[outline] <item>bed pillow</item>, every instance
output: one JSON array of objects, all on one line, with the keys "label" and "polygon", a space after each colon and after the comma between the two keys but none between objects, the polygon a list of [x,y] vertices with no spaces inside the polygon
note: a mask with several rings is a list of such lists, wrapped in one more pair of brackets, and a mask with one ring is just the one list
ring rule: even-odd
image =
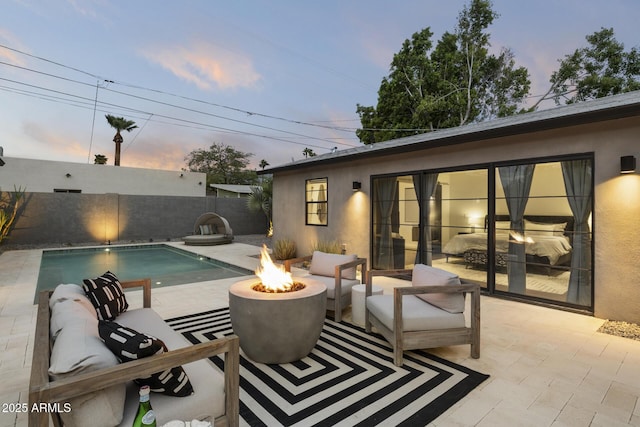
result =
[{"label": "bed pillow", "polygon": [[560,236],[564,235],[564,231],[566,227],[567,223],[541,223],[524,220],[525,232],[530,235],[551,236],[553,235]]},{"label": "bed pillow", "polygon": [[[433,286],[446,285],[450,286],[461,285],[459,276],[450,272],[422,264],[415,264],[412,276],[412,286]],[[433,293],[431,294],[418,294],[417,297],[425,301],[450,313],[463,313],[465,306],[465,298],[463,293],[448,294],[444,293]]]},{"label": "bed pillow", "polygon": [[96,310],[99,320],[114,320],[120,313],[125,312],[128,308],[128,304],[121,285],[115,274],[108,271],[106,273],[93,279],[83,279],[83,286],[84,291]]},{"label": "bed pillow", "polygon": [[[309,273],[322,276],[334,277],[335,273],[335,266],[356,260],[357,258],[356,254],[348,255],[326,253],[318,251],[314,251],[312,257]],[[356,278],[356,267],[342,270],[342,278],[353,280]]]},{"label": "bed pillow", "polygon": [[[112,353],[122,362],[132,361],[148,357],[168,351],[163,341],[151,336],[121,325],[115,322],[100,320],[98,327],[100,337]],[[193,394],[193,387],[183,367],[179,366],[155,373],[147,377],[134,380],[139,386],[148,385],[153,392],[160,393],[171,396],[184,397]]]}]

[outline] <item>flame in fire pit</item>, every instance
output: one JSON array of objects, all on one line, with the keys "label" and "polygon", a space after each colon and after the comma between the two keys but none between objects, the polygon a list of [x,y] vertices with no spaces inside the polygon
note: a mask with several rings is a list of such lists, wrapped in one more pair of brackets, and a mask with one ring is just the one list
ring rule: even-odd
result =
[{"label": "flame in fire pit", "polygon": [[263,245],[260,257],[260,264],[254,273],[261,279],[262,284],[267,290],[267,292],[287,292],[294,286],[294,282],[290,272],[286,272],[283,266],[278,266],[273,263],[267,249],[266,245]]}]

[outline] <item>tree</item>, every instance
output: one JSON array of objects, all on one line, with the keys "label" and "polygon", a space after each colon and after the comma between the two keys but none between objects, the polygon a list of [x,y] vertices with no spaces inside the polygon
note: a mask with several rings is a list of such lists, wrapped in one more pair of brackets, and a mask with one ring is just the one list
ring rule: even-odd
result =
[{"label": "tree", "polygon": [[445,32],[434,49],[431,39],[433,34],[428,27],[413,34],[411,39],[406,39],[399,52],[393,57],[389,76],[383,78],[378,94],[377,107],[357,105],[362,127],[355,132],[360,140],[366,144],[412,135],[518,113],[525,110],[518,108],[529,91],[530,83],[527,70],[523,67],[516,68],[513,53],[508,49],[503,49],[498,56],[488,53],[490,35],[486,30],[497,16],[489,0],[472,0],[469,7],[465,6],[459,15],[457,27],[453,33]]},{"label": "tree", "polygon": [[213,143],[208,150],[198,149],[191,151],[185,158],[189,171],[199,172],[203,172],[207,174],[207,186],[212,183],[225,184],[251,184],[257,182],[257,175],[255,171],[250,171],[245,169],[249,162],[248,158],[252,156],[252,153],[245,153],[237,150],[232,147],[219,143]]},{"label": "tree", "polygon": [[269,227],[266,235],[270,236],[272,232],[272,219],[271,215],[272,209],[272,179],[268,178],[263,181],[261,185],[252,187],[252,191],[247,199],[247,206],[250,211],[255,212],[263,212],[267,219]]},{"label": "tree", "polygon": [[307,147],[303,150],[303,154],[305,158],[309,157],[313,157],[316,156],[316,153],[311,149]]},{"label": "tree", "polygon": [[107,164],[108,158],[105,156],[101,154],[97,154],[95,155],[94,164],[104,165]]},{"label": "tree", "polygon": [[259,166],[262,170],[266,169],[264,168],[270,164],[266,161],[266,160],[262,159],[259,164]]},{"label": "tree", "polygon": [[627,52],[624,51],[624,45],[616,40],[612,28],[601,28],[601,30],[585,37],[590,46],[577,49],[571,54],[566,55],[560,62],[559,69],[553,73],[550,79],[551,84],[546,94],[540,98],[533,107],[534,110],[543,100],[554,99],[557,106],[563,103],[570,104],[627,92],[640,89],[640,53],[636,47]]},{"label": "tree", "polygon": [[127,120],[122,117],[117,117],[110,115],[105,115],[106,118],[109,124],[112,128],[116,129],[116,133],[113,139],[116,146],[115,153],[114,165],[119,167],[120,163],[120,150],[123,139],[120,132],[124,130],[129,132],[137,127],[134,121]]}]

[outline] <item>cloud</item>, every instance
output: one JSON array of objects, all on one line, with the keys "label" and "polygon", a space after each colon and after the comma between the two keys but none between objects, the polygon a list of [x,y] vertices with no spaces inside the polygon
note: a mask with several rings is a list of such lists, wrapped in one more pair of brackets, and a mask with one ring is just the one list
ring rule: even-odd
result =
[{"label": "cloud", "polygon": [[147,50],[143,54],[147,59],[162,66],[180,78],[196,85],[201,89],[210,90],[215,86],[222,89],[231,89],[239,87],[247,88],[255,86],[261,78],[260,74],[254,69],[251,59],[244,55],[229,51],[209,43],[198,43],[192,46],[164,46]]},{"label": "cloud", "polygon": [[[26,66],[26,62],[20,57],[18,53],[8,49],[0,47],[0,60],[7,62],[14,65],[22,66]],[[18,39],[8,30],[0,27],[0,44],[9,46],[13,46],[19,50],[25,51]]]}]

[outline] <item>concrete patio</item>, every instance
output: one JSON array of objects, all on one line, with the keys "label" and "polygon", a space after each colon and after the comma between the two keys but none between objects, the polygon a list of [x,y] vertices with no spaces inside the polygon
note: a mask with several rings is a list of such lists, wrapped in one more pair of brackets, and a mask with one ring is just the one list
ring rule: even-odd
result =
[{"label": "concrete patio", "polygon": [[[489,297],[482,297],[481,359],[470,359],[468,346],[449,347],[433,350],[433,354],[492,376],[430,425],[438,426],[640,426],[640,342],[595,332],[605,320],[592,317]],[[33,300],[42,250],[15,250],[0,254],[0,391],[0,427],[27,426],[27,414],[10,411],[8,404],[27,401],[36,312]],[[228,306],[228,287],[239,278],[154,289],[151,306],[166,318]],[[170,244],[252,270],[256,267],[260,247],[241,243],[206,247],[186,247],[181,243]],[[140,292],[127,293],[127,298],[132,306],[142,305]],[[394,284],[375,282],[389,292]]]}]

